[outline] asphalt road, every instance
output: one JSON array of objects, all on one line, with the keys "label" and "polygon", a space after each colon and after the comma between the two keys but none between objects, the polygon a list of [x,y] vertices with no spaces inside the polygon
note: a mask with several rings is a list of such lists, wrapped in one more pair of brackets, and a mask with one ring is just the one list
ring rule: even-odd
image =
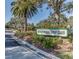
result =
[{"label": "asphalt road", "polygon": [[33,51],[27,47],[24,47],[17,43],[17,41],[15,40],[11,31],[6,31],[5,34],[5,59],[48,59],[38,54],[34,51]]}]

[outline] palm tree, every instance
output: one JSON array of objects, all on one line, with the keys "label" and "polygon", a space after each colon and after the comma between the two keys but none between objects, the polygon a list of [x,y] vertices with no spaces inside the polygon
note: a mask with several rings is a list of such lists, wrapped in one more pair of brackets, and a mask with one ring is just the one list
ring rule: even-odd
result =
[{"label": "palm tree", "polygon": [[33,0],[15,0],[11,3],[12,9],[11,10],[13,15],[14,15],[15,18],[16,16],[20,18],[21,19],[23,19],[24,23],[24,31],[28,30],[27,29],[27,19],[35,15],[37,12],[38,11],[35,5],[32,1]]},{"label": "palm tree", "polygon": [[[66,2],[68,3],[64,2],[67,0],[48,0],[49,7],[50,6],[53,10],[54,11],[53,15],[56,19],[58,23],[59,26],[59,24],[63,14],[63,12],[68,12],[68,13],[72,11],[73,6],[72,2]],[[65,17],[65,19],[66,19],[66,18]]]},{"label": "palm tree", "polygon": [[[72,12],[72,9],[73,9],[73,4],[71,0],[70,2],[66,2],[67,0],[42,0],[42,1],[40,0],[40,2],[37,0],[39,4],[40,3],[40,4],[48,3],[49,7],[53,9],[53,14],[52,14],[54,19],[55,18],[57,21],[58,22],[58,25],[59,25],[60,21],[63,15],[64,16],[64,14],[63,14],[64,12],[68,12],[68,13]],[[66,17],[65,18],[63,17],[63,19],[66,19]],[[49,9],[47,8],[47,9]],[[35,1],[35,0],[34,0]],[[58,26],[59,27],[59,26]]]}]

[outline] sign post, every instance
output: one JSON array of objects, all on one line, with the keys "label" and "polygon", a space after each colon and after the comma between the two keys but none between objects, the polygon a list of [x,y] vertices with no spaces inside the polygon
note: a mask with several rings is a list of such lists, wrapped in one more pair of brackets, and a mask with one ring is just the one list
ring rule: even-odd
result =
[{"label": "sign post", "polygon": [[47,35],[54,36],[58,36],[67,37],[67,29],[37,29],[37,34],[40,35]]}]

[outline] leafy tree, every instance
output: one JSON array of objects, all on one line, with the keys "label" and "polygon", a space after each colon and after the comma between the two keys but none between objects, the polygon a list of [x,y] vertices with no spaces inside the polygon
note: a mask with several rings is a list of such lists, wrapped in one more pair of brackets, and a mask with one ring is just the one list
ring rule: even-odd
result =
[{"label": "leafy tree", "polygon": [[5,24],[5,28],[11,28],[10,22],[9,22]]},{"label": "leafy tree", "polygon": [[12,19],[4,25],[7,27],[12,28],[16,28],[16,27],[15,23],[16,25],[14,18],[10,18]]},{"label": "leafy tree", "polygon": [[33,24],[28,24],[27,28],[28,30],[29,32],[29,30],[34,31],[35,31],[36,28],[34,24],[32,23]]}]

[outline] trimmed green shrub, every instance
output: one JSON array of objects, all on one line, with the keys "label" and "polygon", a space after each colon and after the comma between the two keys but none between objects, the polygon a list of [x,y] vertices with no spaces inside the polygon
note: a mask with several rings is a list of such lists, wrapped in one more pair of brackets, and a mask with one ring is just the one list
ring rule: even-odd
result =
[{"label": "trimmed green shrub", "polygon": [[33,33],[33,42],[38,42],[42,43],[45,38],[44,36],[40,36],[35,33],[34,35]]},{"label": "trimmed green shrub", "polygon": [[32,37],[33,33],[34,32],[30,31],[26,32],[16,31],[15,36],[16,36],[20,38],[22,38],[26,36],[31,35]]},{"label": "trimmed green shrub", "polygon": [[52,39],[48,37],[47,37],[42,41],[44,42],[42,42],[44,47],[47,48],[52,48],[53,44]]},{"label": "trimmed green shrub", "polygon": [[19,38],[23,38],[24,37],[24,33],[19,31],[16,31],[15,36],[17,36]]},{"label": "trimmed green shrub", "polygon": [[73,35],[71,34],[69,34],[67,38],[68,38],[70,43],[74,42],[73,41]]},{"label": "trimmed green shrub", "polygon": [[32,31],[26,31],[28,32],[24,32],[24,36],[31,35],[32,37],[33,33]]},{"label": "trimmed green shrub", "polygon": [[33,36],[33,43],[37,43],[37,42],[42,44],[44,48],[51,48],[56,47],[56,46],[59,42],[59,41],[58,37],[50,37],[37,35],[36,32]]}]

